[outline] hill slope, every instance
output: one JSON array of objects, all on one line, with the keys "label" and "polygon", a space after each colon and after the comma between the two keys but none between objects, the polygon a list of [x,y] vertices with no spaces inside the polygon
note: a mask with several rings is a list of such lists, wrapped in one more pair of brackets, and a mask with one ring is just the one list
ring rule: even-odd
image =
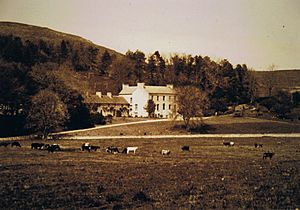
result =
[{"label": "hill slope", "polygon": [[95,44],[88,40],[78,36],[57,31],[44,27],[35,26],[21,23],[9,22],[0,22],[0,35],[5,36],[12,35],[16,37],[20,37],[22,40],[24,42],[28,40],[32,42],[37,44],[40,40],[44,40],[45,42],[50,43],[56,45],[60,45],[62,40],[79,43],[83,45],[92,46],[98,48],[100,53],[102,53],[106,50],[111,54],[118,56],[122,56],[122,54],[115,51],[111,49],[101,46]]}]

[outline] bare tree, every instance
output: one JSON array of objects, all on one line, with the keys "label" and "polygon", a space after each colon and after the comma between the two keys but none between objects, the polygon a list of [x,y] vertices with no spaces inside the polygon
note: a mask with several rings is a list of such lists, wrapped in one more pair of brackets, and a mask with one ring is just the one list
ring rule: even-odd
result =
[{"label": "bare tree", "polygon": [[264,79],[265,87],[266,85],[268,95],[269,97],[273,95],[273,91],[275,88],[276,81],[275,78],[274,72],[276,68],[277,67],[273,64],[272,64],[268,67],[268,71],[267,74]]},{"label": "bare tree", "polygon": [[190,122],[191,118],[196,117],[200,118],[202,123],[203,112],[205,109],[209,107],[209,100],[207,95],[205,92],[201,91],[197,88],[192,86],[185,86],[177,89],[177,96],[178,112],[182,117],[184,121],[186,129],[190,129]]}]

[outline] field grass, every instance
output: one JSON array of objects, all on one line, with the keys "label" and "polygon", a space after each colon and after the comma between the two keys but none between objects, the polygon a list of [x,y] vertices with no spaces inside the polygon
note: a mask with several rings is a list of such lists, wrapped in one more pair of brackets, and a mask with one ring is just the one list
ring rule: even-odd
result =
[{"label": "field grass", "polygon": [[[203,132],[212,134],[245,133],[300,133],[300,124],[277,121],[268,120],[253,118],[238,117],[226,116],[220,116],[218,117],[214,117],[204,120],[204,123],[208,125],[208,129]],[[156,135],[187,134],[191,133],[183,129],[177,129],[184,123],[181,121],[160,121],[143,124],[135,124],[117,127],[85,131],[81,132],[73,133],[70,135],[93,136],[117,136],[121,134],[124,135]],[[119,118],[118,122],[123,122]]]},{"label": "field grass", "polygon": [[[222,209],[293,209],[300,207],[300,143],[298,139],[256,138],[234,139],[236,145],[232,147],[224,147],[221,139],[162,139],[158,140],[140,139],[89,140],[90,144],[100,146],[102,150],[95,152],[84,152],[79,149],[84,141],[60,140],[51,143],[58,143],[63,147],[63,151],[50,154],[41,150],[31,150],[30,145],[33,141],[21,141],[22,148],[0,147],[0,201],[2,209],[73,209],[78,208],[101,209]],[[136,154],[109,154],[105,152],[104,148],[111,145],[120,147],[131,146],[139,146]],[[276,153],[272,160],[262,160],[263,151],[271,150]],[[159,153],[161,149],[170,149],[172,153],[168,156],[163,156]],[[184,145],[190,145],[190,152],[183,152],[179,149]],[[263,148],[254,148],[254,142],[263,143]]]}]

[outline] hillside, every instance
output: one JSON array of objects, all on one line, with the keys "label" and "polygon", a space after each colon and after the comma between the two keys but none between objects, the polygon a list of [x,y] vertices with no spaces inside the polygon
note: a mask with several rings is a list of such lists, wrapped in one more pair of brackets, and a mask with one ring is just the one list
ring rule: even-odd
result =
[{"label": "hillside", "polygon": [[35,26],[21,23],[9,22],[0,22],[0,35],[5,36],[12,35],[16,37],[20,37],[22,40],[24,42],[28,40],[36,44],[41,40],[54,45],[60,45],[62,40],[73,42],[83,45],[95,47],[100,50],[98,52],[102,53],[106,50],[111,54],[118,56],[122,56],[122,54],[115,51],[111,49],[101,46],[95,44],[88,40],[78,36],[70,34],[60,32],[44,27]]},{"label": "hillside", "polygon": [[292,70],[280,70],[271,72],[267,71],[255,71],[253,72],[259,86],[259,96],[266,96],[267,94],[267,84],[269,80],[274,85],[274,89],[277,90],[281,90],[283,89],[288,91],[292,91],[298,89],[299,92],[300,86],[300,70],[298,69],[294,69]]},{"label": "hillside", "polygon": [[[19,63],[30,68],[35,65],[44,66],[53,71],[57,71],[57,75],[63,79],[67,83],[82,94],[93,93],[99,90],[103,92],[111,91],[116,94],[117,90],[115,83],[112,78],[99,74],[102,62],[101,58],[105,52],[108,52],[112,60],[117,60],[125,56],[122,54],[102,46],[97,45],[88,40],[78,36],[60,32],[47,28],[19,23],[5,22],[0,22],[0,64],[7,63]],[[52,69],[48,68],[52,65]]]}]

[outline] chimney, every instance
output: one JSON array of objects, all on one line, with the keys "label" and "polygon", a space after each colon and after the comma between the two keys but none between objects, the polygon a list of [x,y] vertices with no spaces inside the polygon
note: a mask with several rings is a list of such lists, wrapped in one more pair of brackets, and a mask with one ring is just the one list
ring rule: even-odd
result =
[{"label": "chimney", "polygon": [[171,84],[167,84],[166,86],[171,89],[173,89],[173,85]]},{"label": "chimney", "polygon": [[96,95],[101,98],[102,97],[102,93],[100,92],[96,92]]},{"label": "chimney", "polygon": [[112,98],[112,93],[111,92],[107,92],[107,96],[111,98]]},{"label": "chimney", "polygon": [[145,84],[146,83],[137,83],[137,87],[142,88],[144,88]]}]

